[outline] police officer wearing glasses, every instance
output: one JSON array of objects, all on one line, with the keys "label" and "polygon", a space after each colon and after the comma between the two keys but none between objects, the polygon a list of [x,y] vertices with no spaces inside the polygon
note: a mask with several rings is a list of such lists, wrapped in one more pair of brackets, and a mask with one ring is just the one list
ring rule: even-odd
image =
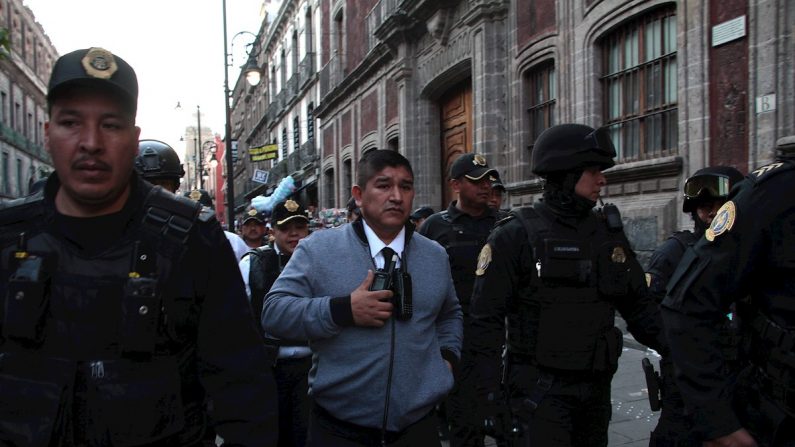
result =
[{"label": "police officer wearing glasses", "polygon": [[[668,282],[686,250],[699,240],[712,222],[721,206],[727,201],[730,188],[743,179],[743,175],[733,167],[717,166],[700,169],[685,181],[683,211],[690,214],[694,223],[694,231],[677,231],[653,253],[646,271],[647,280],[650,292],[658,303],[664,299]],[[701,446],[701,444],[694,436],[692,428],[692,418],[686,414],[681,394],[675,383],[673,364],[669,356],[661,359],[659,379],[655,377],[651,364],[643,363],[651,382],[648,387],[653,410],[662,410],[657,425],[651,435],[650,446],[655,447],[669,446],[674,447]],[[738,360],[738,351],[739,339],[732,327],[731,320],[726,319],[726,335],[722,339],[725,345],[724,356]]]},{"label": "police officer wearing glasses", "polygon": [[[661,306],[679,386],[699,437],[708,446],[795,446],[795,330],[794,302],[795,296],[795,196],[795,136],[779,140],[775,162],[754,170],[733,189],[702,238],[686,252],[668,286],[668,293]],[[735,378],[725,374],[726,360],[721,351],[720,334],[725,315],[734,303],[751,344],[748,350],[750,365]]]},{"label": "police officer wearing glasses", "polygon": [[[615,310],[620,312],[636,340],[660,350],[662,335],[657,306],[647,294],[642,270],[624,234],[618,210],[612,204],[593,211],[606,180],[602,171],[614,165],[615,150],[606,131],[579,124],[563,124],[549,128],[538,137],[533,150],[532,171],[545,179],[543,199],[533,205],[513,211],[509,217],[499,222],[479,256],[470,310],[472,331],[466,334],[466,346],[473,351],[477,377],[486,387],[480,401],[493,406],[510,405],[517,434],[516,445],[606,447],[608,425],[611,415],[610,388],[622,349],[623,333],[614,326]],[[504,344],[507,350],[505,370],[500,378],[500,354]],[[509,395],[503,398],[499,395],[501,379]]]},{"label": "police officer wearing glasses", "polygon": [[[42,192],[0,207],[0,444],[18,446],[202,446],[206,431],[212,426],[228,445],[270,446],[276,442],[276,389],[268,358],[247,305],[244,287],[231,250],[215,218],[201,218],[199,205],[143,181],[133,170],[140,130],[135,124],[138,90],[136,73],[123,59],[100,47],[74,51],[59,58],[53,67],[47,97],[49,119],[45,126],[45,146],[56,167]],[[214,403],[208,416],[204,404],[208,398]]]}]

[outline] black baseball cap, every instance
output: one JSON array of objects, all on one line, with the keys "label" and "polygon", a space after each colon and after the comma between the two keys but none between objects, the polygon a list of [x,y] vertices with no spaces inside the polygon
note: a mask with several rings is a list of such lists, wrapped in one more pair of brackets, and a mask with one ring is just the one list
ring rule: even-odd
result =
[{"label": "black baseball cap", "polygon": [[281,226],[294,219],[303,219],[308,223],[309,219],[303,206],[299,203],[291,199],[289,199],[275,205],[271,214],[271,220],[273,225],[277,226]]},{"label": "black baseball cap", "polygon": [[418,208],[409,216],[411,220],[416,220],[420,219],[427,218],[435,213],[435,212],[432,208],[427,206],[423,206]]},{"label": "black baseball cap", "polygon": [[450,172],[450,179],[457,179],[464,176],[470,180],[476,181],[481,179],[486,175],[490,174],[496,178],[498,175],[496,170],[488,166],[485,157],[479,154],[473,153],[468,153],[463,155],[462,155],[451,165]]},{"label": "black baseball cap", "polygon": [[244,218],[242,223],[245,224],[252,219],[257,221],[259,223],[264,224],[266,219],[265,215],[252,206],[246,208],[244,214]]},{"label": "black baseball cap", "polygon": [[502,191],[506,191],[506,189],[504,185],[499,177],[496,177],[491,180],[491,185],[492,189],[501,189]]},{"label": "black baseball cap", "polygon": [[207,191],[203,189],[193,189],[195,190],[185,192],[184,196],[194,201],[199,202],[203,206],[210,208],[214,208],[213,204],[212,199]]},{"label": "black baseball cap", "polygon": [[136,73],[126,61],[107,50],[97,47],[77,50],[60,57],[55,63],[52,70],[48,86],[47,101],[50,108],[58,94],[73,86],[88,86],[94,88],[105,88],[118,94],[123,100],[134,117],[137,111],[138,84]]}]

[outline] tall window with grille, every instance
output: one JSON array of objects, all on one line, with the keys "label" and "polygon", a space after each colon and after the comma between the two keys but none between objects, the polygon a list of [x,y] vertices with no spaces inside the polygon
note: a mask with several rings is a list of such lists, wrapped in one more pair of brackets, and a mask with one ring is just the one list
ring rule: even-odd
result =
[{"label": "tall window with grille", "polygon": [[630,161],[650,159],[675,154],[677,150],[677,34],[675,9],[656,10],[628,23],[604,37],[601,43],[602,50],[603,74],[601,79],[604,95],[604,116],[616,149],[619,161]]},{"label": "tall window with grille", "polygon": [[282,130],[282,159],[285,160],[287,159],[289,151],[288,144],[289,146],[288,139],[288,131],[286,125]]},{"label": "tall window with grille", "polygon": [[300,148],[300,118],[296,115],[293,120],[293,147],[294,151],[298,151]]},{"label": "tall window with grille", "polygon": [[549,61],[538,66],[528,71],[526,75],[526,82],[528,94],[528,108],[531,140],[534,142],[541,132],[556,123],[554,117],[557,92],[555,67],[553,62]]},{"label": "tall window with grille", "polygon": [[313,103],[310,103],[307,108],[307,140],[310,141],[314,140],[314,134],[315,128],[314,123],[314,107]]}]

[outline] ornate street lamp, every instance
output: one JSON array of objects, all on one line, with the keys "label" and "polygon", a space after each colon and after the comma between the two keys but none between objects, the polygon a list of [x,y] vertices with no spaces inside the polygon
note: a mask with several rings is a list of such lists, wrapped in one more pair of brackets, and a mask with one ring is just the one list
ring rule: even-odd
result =
[{"label": "ornate street lamp", "polygon": [[[231,118],[231,108],[230,104],[231,94],[229,87],[229,80],[228,69],[230,66],[229,59],[231,55],[228,51],[227,36],[226,0],[222,0],[222,5],[224,53],[224,90],[225,112],[226,123],[225,126],[225,159],[227,166],[227,205],[228,209],[227,216],[227,229],[234,232],[235,218],[234,177],[234,161],[232,153]],[[255,57],[251,57],[251,51],[247,52],[248,60],[244,70],[246,77],[248,83],[253,86],[259,83],[261,76]],[[236,37],[242,34],[250,34],[257,38],[255,34],[245,31],[240,31],[232,37],[232,44]]]}]

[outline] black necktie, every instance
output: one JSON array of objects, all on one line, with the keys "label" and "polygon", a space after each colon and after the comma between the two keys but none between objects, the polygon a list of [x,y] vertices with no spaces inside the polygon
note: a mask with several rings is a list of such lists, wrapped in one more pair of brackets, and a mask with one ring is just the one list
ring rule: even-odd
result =
[{"label": "black necktie", "polygon": [[382,255],[384,258],[384,264],[383,268],[384,270],[388,269],[392,259],[395,254],[394,250],[388,247],[384,247],[381,251]]}]

